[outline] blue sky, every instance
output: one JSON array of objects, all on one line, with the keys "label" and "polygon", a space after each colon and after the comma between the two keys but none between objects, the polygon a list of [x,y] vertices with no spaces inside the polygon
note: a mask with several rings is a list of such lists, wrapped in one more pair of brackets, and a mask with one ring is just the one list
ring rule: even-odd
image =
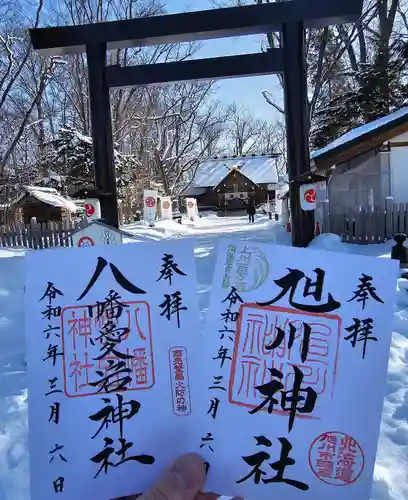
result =
[{"label": "blue sky", "polygon": [[[217,98],[226,103],[235,102],[244,105],[249,108],[254,115],[260,118],[273,121],[280,115],[275,111],[273,107],[266,103],[261,93],[264,89],[270,92],[274,97],[275,102],[282,106],[282,91],[276,76],[272,75],[269,76],[222,80],[217,83]],[[213,40],[205,42],[197,57],[203,58],[259,52],[261,51],[261,45],[266,38],[262,36],[249,36],[236,38]],[[166,4],[169,13],[197,10],[202,10],[212,8],[211,0],[168,0]]]}]

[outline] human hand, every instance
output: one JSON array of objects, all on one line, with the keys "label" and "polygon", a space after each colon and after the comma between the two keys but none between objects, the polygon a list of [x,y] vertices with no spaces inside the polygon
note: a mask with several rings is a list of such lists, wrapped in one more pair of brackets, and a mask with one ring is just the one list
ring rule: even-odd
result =
[{"label": "human hand", "polygon": [[165,471],[161,479],[155,485],[152,489],[145,493],[133,495],[116,499],[117,500],[213,500],[217,500],[218,495],[210,493],[202,493],[201,491],[204,485],[206,475],[204,461],[198,454],[191,453],[181,456],[174,462],[170,468]]}]

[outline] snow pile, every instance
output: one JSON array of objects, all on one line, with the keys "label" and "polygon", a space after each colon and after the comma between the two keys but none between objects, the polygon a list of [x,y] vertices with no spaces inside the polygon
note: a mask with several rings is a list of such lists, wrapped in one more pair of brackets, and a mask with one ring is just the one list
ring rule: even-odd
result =
[{"label": "snow pile", "polygon": [[[24,255],[23,250],[15,248],[6,248],[0,247],[0,258],[13,257],[21,256]],[[0,315],[1,317],[1,312],[2,310],[0,308]],[[1,496],[0,498],[1,500]]]},{"label": "snow pile", "polygon": [[28,455],[27,401],[26,392],[24,321],[24,257],[16,252],[1,250],[0,255],[0,264],[0,500],[25,500],[29,498],[29,489],[28,476],[29,472]]},{"label": "snow pile", "polygon": [[395,240],[390,240],[385,243],[365,245],[359,245],[343,243],[339,235],[328,233],[330,234],[322,234],[316,237],[308,247],[319,249],[323,249],[327,251],[331,251],[345,253],[351,253],[361,255],[372,256],[384,258],[385,257],[390,258],[391,250],[395,244]]},{"label": "snow pile", "polygon": [[[23,254],[12,250],[0,250],[0,274],[0,500],[27,500],[29,496],[29,471],[28,464],[26,380],[24,358],[24,300],[23,277],[24,261]],[[387,391],[385,399],[381,431],[371,500],[408,500],[408,281],[401,279],[398,284],[398,294],[395,309],[393,338],[390,356]],[[197,267],[198,293],[202,321],[204,321],[209,301],[217,241],[224,236],[286,245],[290,245],[290,235],[279,225],[262,216],[253,224],[248,224],[246,217],[212,217],[199,219],[195,224],[181,225],[172,221],[160,222],[153,228],[137,223],[127,226],[126,230],[133,234],[133,239],[127,239],[128,243],[171,238],[194,238]],[[321,235],[312,242],[311,247],[332,251],[364,254],[382,257],[389,255],[393,241],[380,245],[359,246],[343,244],[336,235]],[[29,332],[31,336],[39,332]]]}]

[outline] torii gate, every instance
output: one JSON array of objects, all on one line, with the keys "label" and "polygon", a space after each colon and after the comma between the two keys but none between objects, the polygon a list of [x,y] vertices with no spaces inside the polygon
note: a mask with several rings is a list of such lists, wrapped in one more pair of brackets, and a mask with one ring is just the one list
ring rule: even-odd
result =
[{"label": "torii gate", "polygon": [[[307,91],[305,45],[305,28],[316,28],[356,21],[361,17],[363,0],[291,0],[280,2],[167,15],[74,26],[39,28],[29,30],[34,50],[44,55],[58,55],[87,52],[95,182],[100,192],[102,216],[108,224],[118,227],[117,198],[109,92],[110,88],[140,86],[162,83],[168,83],[283,73],[288,165],[292,222],[292,245],[297,246],[306,246],[314,236],[314,213],[301,211],[299,196],[300,176],[309,170],[309,155],[307,113]],[[281,31],[283,46],[260,53],[195,60],[125,67],[117,65],[107,65],[107,51],[113,49],[213,39]]]}]

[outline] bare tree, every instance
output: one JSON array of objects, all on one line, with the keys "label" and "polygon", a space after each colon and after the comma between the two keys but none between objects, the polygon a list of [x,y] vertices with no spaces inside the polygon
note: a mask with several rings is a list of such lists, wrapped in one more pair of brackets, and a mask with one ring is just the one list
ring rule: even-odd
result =
[{"label": "bare tree", "polygon": [[226,114],[221,104],[210,99],[213,86],[213,82],[203,84],[192,84],[172,85],[159,89],[153,89],[148,110],[148,116],[140,123],[139,144],[139,152],[143,152],[143,161],[151,166],[151,175],[161,182],[166,194],[176,194],[180,189],[191,181],[200,162],[217,151],[219,141],[222,136]]},{"label": "bare tree", "polygon": [[228,117],[226,121],[226,130],[224,135],[226,143],[225,148],[227,153],[233,155],[264,154],[279,153],[278,167],[281,174],[285,169],[285,160],[286,156],[285,143],[285,131],[283,119],[272,122],[256,118],[246,107],[238,105],[235,103],[228,107]]},{"label": "bare tree", "polygon": [[[163,14],[166,9],[159,0],[58,0],[44,10],[44,0],[40,0],[31,20],[22,3],[0,0],[0,116],[2,121],[0,155],[0,175],[14,183],[37,181],[42,174],[39,167],[51,140],[58,139],[60,130],[69,127],[86,136],[91,135],[86,58],[83,54],[61,58],[42,58],[31,50],[27,29],[45,23],[55,25],[74,25]],[[146,88],[117,89],[111,92],[112,124],[116,155],[122,155],[120,178],[133,182],[139,171],[147,172],[153,180],[161,183],[166,193],[173,194],[192,179],[201,160],[218,153],[230,142],[237,154],[273,149],[275,133],[270,124],[252,117],[248,110],[223,106],[214,100],[214,83],[209,82],[204,84],[153,86]],[[196,54],[201,46],[196,43],[117,50],[109,53],[109,63],[125,66],[184,60]]]},{"label": "bare tree", "polygon": [[246,107],[237,105],[235,102],[229,108],[228,118],[226,123],[227,127],[226,137],[231,146],[228,148],[231,154],[238,155],[242,155],[259,152],[258,149],[260,141],[262,136],[264,123],[259,119],[256,118]]},{"label": "bare tree", "polygon": [[37,153],[36,148],[31,145],[31,152],[26,149],[32,139],[27,131],[36,109],[40,103],[47,85],[53,76],[56,69],[62,61],[58,58],[52,58],[45,60],[32,53],[27,28],[31,26],[35,27],[39,26],[43,5],[43,0],[39,0],[32,23],[27,24],[28,14],[21,10],[21,6],[15,6],[14,2],[4,5],[3,3],[4,13],[3,22],[0,26],[0,116],[2,121],[0,155],[0,175],[4,176],[6,170],[14,171],[21,168],[33,159],[30,153]]},{"label": "bare tree", "polygon": [[[396,43],[396,39],[406,39],[408,32],[407,0],[365,0],[363,14],[356,23],[306,31],[306,45],[308,61],[309,111],[309,123],[313,121],[317,110],[336,95],[349,92],[354,88],[365,84],[362,80],[362,71],[369,66],[371,71],[379,75],[380,86],[377,90],[381,95],[381,105],[366,98],[364,121],[371,120],[376,113],[382,114],[393,105],[390,95],[390,83],[387,71],[390,62],[392,45]],[[272,0],[214,0],[216,6],[236,5],[240,6],[252,3],[268,3]],[[263,50],[281,46],[280,33],[272,32],[267,34]],[[262,92],[267,103],[283,114],[284,110],[273,94],[266,90]],[[283,84],[282,78],[278,79]],[[274,0],[277,2],[285,0]]]},{"label": "bare tree", "polygon": [[[88,94],[87,64],[85,54],[66,57],[67,65],[65,69],[54,82],[52,92],[46,93],[50,96],[46,107],[54,111],[49,115],[50,123],[50,130],[55,129],[54,122],[59,122],[64,126],[73,126],[86,135],[91,135],[91,129]],[[166,11],[159,0],[77,0],[73,2],[69,0],[61,0],[55,4],[51,18],[54,23],[75,25],[113,20],[137,18],[162,14]],[[126,145],[131,130],[145,106],[147,97],[146,89],[140,88],[115,89],[111,93],[112,121],[114,139],[118,148],[126,150]],[[122,66],[146,64],[151,64],[159,62],[182,60],[194,54],[200,48],[197,43],[178,45],[163,45],[151,47],[120,49],[113,51],[109,54],[108,64],[118,64]]]}]

